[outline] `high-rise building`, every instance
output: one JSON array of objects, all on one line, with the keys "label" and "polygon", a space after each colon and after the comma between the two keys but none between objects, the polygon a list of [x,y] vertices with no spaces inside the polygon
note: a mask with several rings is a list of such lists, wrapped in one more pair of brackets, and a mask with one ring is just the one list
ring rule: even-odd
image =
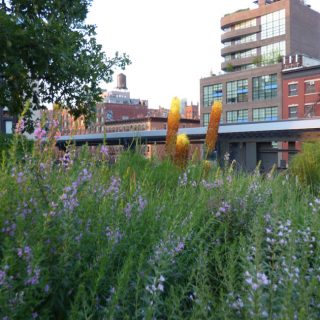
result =
[{"label": "high-rise building", "polygon": [[282,119],[282,56],[301,54],[320,59],[320,13],[316,12],[302,0],[260,0],[255,2],[258,8],[241,10],[225,15],[221,20],[222,35],[221,40],[222,44],[221,55],[224,60],[221,65],[221,69],[226,73],[219,75],[200,79],[200,104],[201,122],[204,126],[208,124],[212,104],[216,99],[223,102],[223,110],[222,123],[257,121],[269,121]]}]

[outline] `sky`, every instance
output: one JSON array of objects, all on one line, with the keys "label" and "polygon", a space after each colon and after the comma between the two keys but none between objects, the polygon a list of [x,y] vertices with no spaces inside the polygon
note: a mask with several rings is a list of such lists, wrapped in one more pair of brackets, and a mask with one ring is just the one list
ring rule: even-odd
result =
[{"label": "sky", "polygon": [[[123,0],[93,0],[87,19],[87,23],[96,24],[97,39],[108,57],[112,57],[116,51],[128,54],[132,62],[125,70],[116,69],[113,83],[102,85],[108,90],[113,90],[116,86],[117,73],[123,72],[127,78],[127,84],[131,98],[137,98],[149,101],[149,108],[157,108],[161,106],[169,109],[172,98],[176,96],[181,99],[187,99],[188,103],[200,104],[200,79],[209,76],[211,72],[219,74],[222,60],[220,53],[222,46],[220,41],[221,35],[220,18],[226,14],[240,9],[257,7],[251,0]],[[315,10],[320,12],[320,0],[304,0]]]}]

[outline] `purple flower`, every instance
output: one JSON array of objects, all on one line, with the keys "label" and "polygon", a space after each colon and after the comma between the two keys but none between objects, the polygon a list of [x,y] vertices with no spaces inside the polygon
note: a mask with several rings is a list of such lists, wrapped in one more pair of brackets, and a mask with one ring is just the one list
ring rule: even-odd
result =
[{"label": "purple flower", "polygon": [[1,270],[0,271],[0,286],[4,285],[5,284],[6,272]]},{"label": "purple flower", "polygon": [[38,121],[37,126],[34,132],[34,135],[37,140],[41,140],[46,136],[46,132],[45,130],[41,128],[41,125]]},{"label": "purple flower", "polygon": [[35,313],[32,313],[32,318],[35,319],[38,317],[38,313],[37,312],[33,312]]},{"label": "purple flower", "polygon": [[108,156],[109,152],[109,150],[107,146],[106,145],[102,145],[100,151],[104,156]]},{"label": "purple flower", "polygon": [[141,196],[138,197],[139,208],[138,208],[140,212],[142,212],[146,206],[147,204],[147,200],[145,199]]},{"label": "purple flower", "polygon": [[19,172],[17,176],[17,183],[20,184],[24,182],[25,181],[24,174],[23,172]]},{"label": "purple flower", "polygon": [[50,288],[49,284],[46,284],[44,288],[44,292],[47,293],[49,292]]},{"label": "purple flower", "polygon": [[126,207],[124,209],[125,214],[128,219],[130,219],[132,214],[132,205],[129,203],[127,203]]}]

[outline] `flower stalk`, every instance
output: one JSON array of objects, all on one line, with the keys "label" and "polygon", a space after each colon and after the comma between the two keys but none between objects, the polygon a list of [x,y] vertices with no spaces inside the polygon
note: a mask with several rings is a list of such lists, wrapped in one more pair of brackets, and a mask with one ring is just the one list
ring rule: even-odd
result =
[{"label": "flower stalk", "polygon": [[216,144],[218,135],[218,131],[222,112],[222,103],[219,101],[215,101],[212,107],[212,109],[209,122],[205,141],[206,151],[206,159],[208,155],[209,154],[214,151]]},{"label": "flower stalk", "polygon": [[177,133],[179,128],[180,122],[180,101],[181,100],[176,97],[175,96],[172,100],[167,122],[167,126],[166,145],[166,152],[168,156],[172,159],[174,157],[177,138]]}]

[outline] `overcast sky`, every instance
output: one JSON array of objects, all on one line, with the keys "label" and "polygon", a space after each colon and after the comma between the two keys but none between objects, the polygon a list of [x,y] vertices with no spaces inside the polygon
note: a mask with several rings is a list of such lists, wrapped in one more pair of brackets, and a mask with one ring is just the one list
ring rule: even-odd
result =
[{"label": "overcast sky", "polygon": [[[222,59],[220,55],[221,46],[220,39],[221,35],[220,24],[220,19],[224,14],[233,12],[239,9],[257,7],[251,0],[121,0],[94,0],[86,22],[97,25],[97,39],[108,56],[113,56],[115,51],[124,52],[130,56],[132,63],[124,72],[127,77],[127,85],[132,98],[149,99],[149,107],[156,108],[160,105],[169,109],[172,97],[186,98],[190,104],[200,102],[200,78],[209,76],[210,72],[219,73]],[[320,0],[305,0],[314,9],[320,12]],[[116,86],[116,74],[114,82],[105,86],[109,91]],[[117,75],[122,70],[116,70]]]}]

